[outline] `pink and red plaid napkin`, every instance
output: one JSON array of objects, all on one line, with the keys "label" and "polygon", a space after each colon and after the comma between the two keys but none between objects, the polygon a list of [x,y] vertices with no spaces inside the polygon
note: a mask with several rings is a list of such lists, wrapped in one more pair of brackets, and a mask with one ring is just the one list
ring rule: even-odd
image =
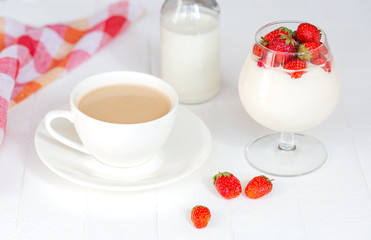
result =
[{"label": "pink and red plaid napkin", "polygon": [[11,19],[0,17],[0,146],[4,137],[6,126],[8,108],[18,103],[39,89],[58,78],[78,65],[98,51],[117,35],[128,27],[131,21],[137,18],[142,14],[144,10],[143,6],[134,0],[128,0],[119,2],[109,6],[104,10],[89,18],[80,20],[67,24],[59,24],[47,25],[40,28],[25,25]]}]

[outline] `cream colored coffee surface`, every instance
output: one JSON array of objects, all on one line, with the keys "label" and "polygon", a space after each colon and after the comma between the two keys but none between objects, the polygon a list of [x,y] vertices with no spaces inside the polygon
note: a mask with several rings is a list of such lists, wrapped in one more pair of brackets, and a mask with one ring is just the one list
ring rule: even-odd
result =
[{"label": "cream colored coffee surface", "polygon": [[163,93],[156,89],[144,86],[123,84],[121,85],[116,85],[99,88],[90,92],[81,98],[78,104],[78,107],[82,112],[91,117],[105,122],[129,124],[147,122],[161,117],[170,111],[170,100]]}]

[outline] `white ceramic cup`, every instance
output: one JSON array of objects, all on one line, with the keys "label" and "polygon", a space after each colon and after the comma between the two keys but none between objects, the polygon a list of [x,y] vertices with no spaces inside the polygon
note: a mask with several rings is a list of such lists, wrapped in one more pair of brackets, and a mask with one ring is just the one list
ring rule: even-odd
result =
[{"label": "white ceramic cup", "polygon": [[[116,167],[132,167],[143,163],[153,158],[159,151],[166,141],[172,129],[176,114],[178,103],[178,96],[175,90],[168,84],[164,81],[154,76],[142,73],[134,72],[118,71],[116,72],[110,72],[94,75],[82,81],[74,87],[70,96],[70,110],[54,110],[46,114],[45,119],[46,129],[52,137],[64,144],[83,153],[90,154],[100,161],[108,165]],[[152,87],[164,93],[171,100],[171,109],[167,114],[157,119],[143,123],[129,124],[120,124],[101,121],[88,116],[81,112],[77,107],[81,98],[93,90],[98,88],[118,84],[131,84],[142,85]],[[77,142],[63,136],[54,129],[51,123],[55,118],[64,118],[72,122],[82,143]]]}]

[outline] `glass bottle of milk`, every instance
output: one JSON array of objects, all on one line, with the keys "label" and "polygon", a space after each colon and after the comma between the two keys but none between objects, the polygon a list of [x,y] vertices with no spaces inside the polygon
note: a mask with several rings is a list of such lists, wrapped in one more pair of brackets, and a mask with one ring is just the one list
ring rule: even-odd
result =
[{"label": "glass bottle of milk", "polygon": [[219,24],[219,16],[220,10],[218,4],[215,0],[166,0],[161,9],[161,77],[176,89],[181,103],[192,104],[204,102],[212,98],[219,92],[220,86],[220,47]]}]

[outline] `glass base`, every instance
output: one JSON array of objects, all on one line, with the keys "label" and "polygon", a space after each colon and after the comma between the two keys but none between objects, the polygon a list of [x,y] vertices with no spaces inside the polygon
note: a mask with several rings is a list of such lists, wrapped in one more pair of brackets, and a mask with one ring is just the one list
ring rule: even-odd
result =
[{"label": "glass base", "polygon": [[246,148],[246,157],[248,162],[256,169],[270,175],[287,177],[304,175],[312,172],[320,168],[326,161],[328,156],[325,148],[321,142],[312,137],[299,134],[294,134],[295,149],[291,150],[283,150],[278,146],[280,141],[280,133],[275,133],[264,136],[257,139]]}]

